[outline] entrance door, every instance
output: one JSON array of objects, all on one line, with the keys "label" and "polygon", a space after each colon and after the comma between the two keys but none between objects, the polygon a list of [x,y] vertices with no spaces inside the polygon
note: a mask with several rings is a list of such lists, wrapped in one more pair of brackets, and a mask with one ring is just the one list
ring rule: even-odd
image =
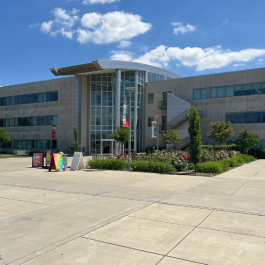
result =
[{"label": "entrance door", "polygon": [[112,142],[110,141],[104,141],[103,144],[103,154],[112,154]]}]

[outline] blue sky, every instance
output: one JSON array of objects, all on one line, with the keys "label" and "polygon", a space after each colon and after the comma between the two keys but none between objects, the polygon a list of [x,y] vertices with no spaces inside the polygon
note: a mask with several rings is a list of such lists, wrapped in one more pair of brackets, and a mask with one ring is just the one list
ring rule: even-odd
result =
[{"label": "blue sky", "polygon": [[116,1],[112,0],[11,0],[0,2],[0,86],[30,82],[55,78],[49,70],[50,67],[60,67],[87,63],[97,59],[106,59],[129,60],[160,66],[184,77],[245,69],[264,67],[265,49],[265,18],[264,14],[265,2],[256,0],[249,1],[243,0],[224,0],[220,1],[204,0],[188,0],[184,1],[172,0],[135,0],[131,1],[125,0]]}]

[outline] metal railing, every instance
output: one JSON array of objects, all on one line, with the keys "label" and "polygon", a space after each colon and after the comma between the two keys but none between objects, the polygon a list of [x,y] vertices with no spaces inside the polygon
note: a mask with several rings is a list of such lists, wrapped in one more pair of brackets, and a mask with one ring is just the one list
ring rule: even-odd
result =
[{"label": "metal railing", "polygon": [[164,100],[160,100],[158,105],[159,109],[163,109],[167,108],[167,101],[165,98]]},{"label": "metal railing", "polygon": [[181,123],[188,119],[190,111],[189,109],[187,110],[186,110],[181,113],[173,119],[167,123],[167,128],[170,129],[175,127]]},{"label": "metal railing", "polygon": [[174,149],[180,150],[188,146],[188,145],[190,138],[188,135],[187,137],[183,138],[180,143],[176,144],[177,145],[172,145],[168,148],[168,152],[172,151]]}]

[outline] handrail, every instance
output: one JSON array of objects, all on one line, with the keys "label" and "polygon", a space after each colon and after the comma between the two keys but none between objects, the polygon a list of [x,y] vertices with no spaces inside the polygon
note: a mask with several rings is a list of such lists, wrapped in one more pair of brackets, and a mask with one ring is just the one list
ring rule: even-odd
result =
[{"label": "handrail", "polygon": [[159,103],[158,106],[160,108],[166,108],[167,106],[167,99],[162,99],[164,100],[159,100],[158,103]]},{"label": "handrail", "polygon": [[187,119],[188,117],[188,115],[190,111],[189,109],[187,110],[186,110],[181,113],[173,119],[167,123],[167,127],[170,128],[174,127],[177,124],[184,119]]},{"label": "handrail", "polygon": [[187,146],[190,139],[190,137],[188,136],[184,138],[183,138],[180,143],[179,143],[175,145],[170,146],[168,149],[168,151],[170,151],[176,148],[179,149],[180,149]]}]

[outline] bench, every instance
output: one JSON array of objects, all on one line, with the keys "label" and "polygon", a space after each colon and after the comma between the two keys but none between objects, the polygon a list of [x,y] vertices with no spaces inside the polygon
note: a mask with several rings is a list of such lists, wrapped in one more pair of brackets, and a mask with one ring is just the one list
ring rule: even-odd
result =
[{"label": "bench", "polygon": [[15,152],[14,150],[14,155],[18,156],[16,157],[21,156],[28,156],[29,154],[27,150],[16,150]]}]

